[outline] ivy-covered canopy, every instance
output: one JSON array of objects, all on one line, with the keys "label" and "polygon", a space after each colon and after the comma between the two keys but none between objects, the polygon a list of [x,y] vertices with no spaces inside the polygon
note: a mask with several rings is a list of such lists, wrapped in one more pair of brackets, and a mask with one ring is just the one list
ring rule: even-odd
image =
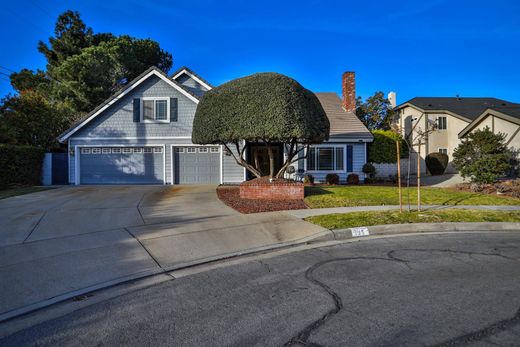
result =
[{"label": "ivy-covered canopy", "polygon": [[234,80],[206,92],[200,101],[195,116],[193,125],[192,142],[200,144],[233,143],[241,140],[254,141],[268,140],[288,143],[295,140],[299,143],[319,143],[328,139],[330,125],[324,110],[316,96],[293,79],[277,73],[260,73]]}]

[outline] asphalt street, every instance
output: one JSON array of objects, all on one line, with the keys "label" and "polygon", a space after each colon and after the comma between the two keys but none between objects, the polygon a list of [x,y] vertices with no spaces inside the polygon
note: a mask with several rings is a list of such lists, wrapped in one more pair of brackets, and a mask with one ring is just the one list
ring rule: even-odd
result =
[{"label": "asphalt street", "polygon": [[379,238],[312,249],[272,257],[268,256],[174,279],[97,303],[60,317],[23,330],[0,340],[0,346],[77,346],[110,345],[154,346],[397,346],[520,345],[520,232],[443,234]]}]

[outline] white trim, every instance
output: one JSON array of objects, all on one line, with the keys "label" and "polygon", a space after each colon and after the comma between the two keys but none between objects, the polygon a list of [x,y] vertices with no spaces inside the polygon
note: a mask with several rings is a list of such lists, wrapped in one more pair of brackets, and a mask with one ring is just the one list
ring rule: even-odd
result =
[{"label": "white trim", "polygon": [[151,76],[153,75],[157,76],[175,89],[180,92],[198,105],[199,100],[174,82],[156,70],[152,70],[147,74],[137,81],[127,89],[115,97],[107,103],[101,108],[89,117],[83,121],[71,130],[62,136],[58,138],[58,141],[62,143],[65,141],[73,134],[97,116],[126,95]]},{"label": "white trim", "polygon": [[148,137],[71,137],[70,140],[89,140],[93,141],[98,140],[150,140],[177,139],[191,139],[191,136],[163,136],[155,137],[152,136]]},{"label": "white trim", "polygon": [[[170,157],[171,179],[171,185],[175,184],[174,181],[174,173],[173,169],[174,155],[174,147],[196,147],[200,146],[211,147],[218,147],[218,145],[213,145],[193,144],[170,144]],[[220,182],[222,185],[223,181],[223,161],[222,152],[223,154],[222,146],[220,146]],[[208,149],[208,153],[212,153]],[[184,153],[188,153],[187,150],[186,152],[182,152]],[[198,151],[197,151],[193,153],[198,153]]]},{"label": "white trim", "polygon": [[[170,123],[170,97],[141,97],[140,108],[140,122],[143,123]],[[167,102],[166,115],[166,119],[162,120],[157,120],[156,117],[156,103],[155,101],[165,101]],[[154,101],[154,106],[153,105],[154,113],[154,120],[146,119],[144,117],[144,101]]]},{"label": "white trim", "polygon": [[199,78],[188,71],[184,68],[178,73],[174,76],[173,75],[172,79],[176,80],[180,75],[185,74],[189,76],[189,77],[193,79],[200,84],[209,90],[210,90],[213,88]]},{"label": "white trim", "polygon": [[88,145],[90,144],[83,144],[81,145],[75,145],[75,185],[80,185],[79,173],[80,173],[80,164],[78,148],[87,147],[163,147],[163,185],[167,184],[166,183],[165,158],[165,154],[166,144],[144,144],[140,145],[134,144],[111,144],[107,146],[106,144]]}]

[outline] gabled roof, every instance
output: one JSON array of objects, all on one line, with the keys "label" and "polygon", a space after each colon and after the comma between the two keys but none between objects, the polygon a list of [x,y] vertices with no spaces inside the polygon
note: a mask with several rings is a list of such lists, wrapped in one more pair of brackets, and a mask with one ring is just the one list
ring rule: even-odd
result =
[{"label": "gabled roof", "polygon": [[343,108],[341,100],[337,94],[333,92],[322,92],[318,93],[315,93],[323,108],[326,113],[330,123],[330,139],[339,138],[366,140],[370,141],[374,139],[370,132],[356,115],[352,112],[348,112]]},{"label": "gabled roof", "polygon": [[199,100],[198,97],[174,80],[169,78],[160,70],[156,67],[152,66],[141,74],[94,109],[72,125],[70,128],[58,136],[58,141],[62,143],[66,141],[69,137],[80,129],[85,125],[135,88],[150,77],[155,75],[179,91],[198,105]]},{"label": "gabled roof", "polygon": [[520,104],[511,103],[511,102],[495,98],[485,97],[416,97],[394,108],[398,110],[407,106],[412,106],[419,109],[424,112],[448,112],[459,116],[469,122],[473,121],[477,118],[487,109],[495,109],[503,107],[520,106]]},{"label": "gabled roof", "polygon": [[171,79],[173,80],[177,80],[181,75],[185,74],[187,75],[203,86],[209,90],[213,88],[213,87],[208,81],[204,79],[186,66],[183,66],[176,71],[171,75]]},{"label": "gabled roof", "polygon": [[492,116],[506,120],[512,123],[520,125],[520,104],[516,104],[516,106],[512,105],[507,105],[505,106],[486,109],[483,113],[464,128],[458,135],[459,139],[465,136],[479,124],[488,116]]}]

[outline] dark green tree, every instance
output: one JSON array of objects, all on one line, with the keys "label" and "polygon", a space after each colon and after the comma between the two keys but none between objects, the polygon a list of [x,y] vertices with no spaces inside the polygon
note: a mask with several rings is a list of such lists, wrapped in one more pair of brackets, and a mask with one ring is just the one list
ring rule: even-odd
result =
[{"label": "dark green tree", "polygon": [[394,112],[391,107],[389,100],[385,97],[383,92],[380,91],[369,97],[365,101],[360,97],[356,98],[356,114],[358,117],[369,130],[390,130],[391,123],[394,116]]},{"label": "dark green tree", "polygon": [[[150,39],[137,39],[126,35],[116,36],[110,33],[96,33],[83,22],[78,12],[66,11],[58,17],[53,37],[49,38],[49,43],[39,42],[38,49],[47,59],[47,71],[23,69],[10,75],[11,83],[17,94],[5,97],[0,102],[0,141],[7,143],[20,143],[48,147],[56,142],[52,139],[84,114],[91,110],[151,66],[156,66],[166,73],[172,66],[172,55],[162,49],[158,43]],[[40,135],[35,133],[41,131]]]},{"label": "dark green tree", "polygon": [[[261,143],[267,146],[270,162],[270,178],[281,178],[288,167],[298,159],[299,154],[311,145],[328,139],[330,126],[329,121],[319,101],[314,94],[289,77],[275,73],[260,73],[228,82],[205,93],[198,105],[193,124],[192,141],[199,144],[217,144],[225,146],[228,152],[232,154],[238,164],[244,167],[257,177],[261,177],[261,170],[256,166],[247,162],[244,155],[249,145]],[[276,142],[285,144],[287,156],[285,162],[277,173],[274,172],[275,160],[272,147]]]},{"label": "dark green tree", "polygon": [[492,184],[501,176],[511,169],[511,163],[514,158],[513,152],[507,147],[504,134],[495,134],[487,127],[481,130],[480,129],[468,134],[454,151],[453,156],[453,165],[460,173],[463,178],[468,177],[473,183],[480,184]]},{"label": "dark green tree", "polygon": [[8,97],[0,102],[0,140],[4,143],[9,143],[19,145],[28,145],[40,147],[46,149],[51,149],[58,146],[56,136],[65,130],[69,125],[69,115],[71,111],[69,107],[63,103],[51,103],[37,90],[28,89],[21,92],[16,97]]}]

